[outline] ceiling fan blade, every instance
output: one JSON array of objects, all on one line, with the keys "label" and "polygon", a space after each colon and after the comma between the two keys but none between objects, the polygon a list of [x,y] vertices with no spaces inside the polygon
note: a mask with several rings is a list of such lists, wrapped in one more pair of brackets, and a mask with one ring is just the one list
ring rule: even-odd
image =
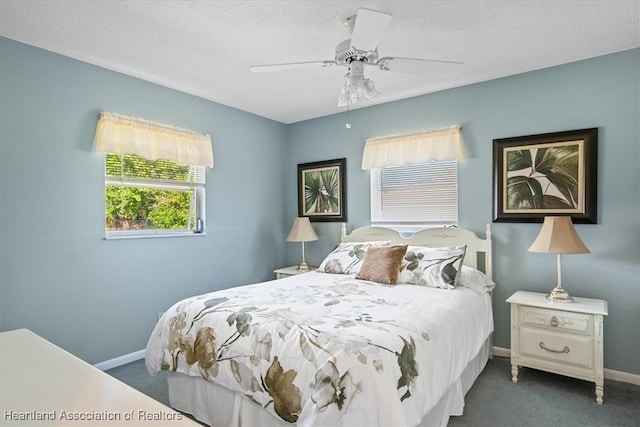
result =
[{"label": "ceiling fan blade", "polygon": [[412,74],[451,72],[451,73],[460,71],[462,62],[413,58],[393,57],[385,57],[380,59],[374,64],[383,71],[387,71]]},{"label": "ceiling fan blade", "polygon": [[375,50],[392,19],[392,15],[385,13],[373,10],[362,8],[358,10],[351,38],[351,47],[355,49],[367,52]]},{"label": "ceiling fan blade", "polygon": [[306,68],[317,68],[328,67],[336,64],[335,61],[324,60],[326,61],[314,61],[308,62],[290,63],[278,64],[262,65],[250,66],[250,70],[254,73],[271,72],[283,71]]}]

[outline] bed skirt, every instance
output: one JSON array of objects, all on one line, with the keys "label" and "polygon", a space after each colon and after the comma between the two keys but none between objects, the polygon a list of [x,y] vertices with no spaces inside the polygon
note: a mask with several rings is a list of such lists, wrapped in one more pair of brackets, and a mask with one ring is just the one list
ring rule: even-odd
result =
[{"label": "bed skirt", "polygon": [[[200,421],[214,427],[242,427],[250,426],[273,427],[286,427],[291,425],[275,417],[239,394],[209,382],[199,377],[190,376],[170,371],[168,374],[169,400],[172,407],[184,413],[190,414]],[[458,378],[430,412],[426,414],[419,425],[421,427],[445,427],[448,423],[449,417],[462,415],[464,406],[464,397],[486,365],[490,355],[492,341],[489,336],[474,359],[469,362],[462,375]]]}]

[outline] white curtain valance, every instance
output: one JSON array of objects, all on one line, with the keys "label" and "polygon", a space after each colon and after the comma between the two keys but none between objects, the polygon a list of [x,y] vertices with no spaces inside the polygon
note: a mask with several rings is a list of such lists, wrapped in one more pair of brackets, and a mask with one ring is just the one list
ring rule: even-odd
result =
[{"label": "white curtain valance", "polygon": [[129,117],[113,113],[102,112],[97,124],[95,138],[96,151],[103,152],[137,155],[151,160],[164,159],[187,165],[213,167],[214,161],[210,135],[204,135],[188,129],[183,129],[138,118]]},{"label": "white curtain valance", "polygon": [[405,135],[374,138],[367,139],[363,152],[362,169],[370,169],[429,162],[434,161],[454,160],[466,158],[466,153],[459,126],[458,125],[435,131]]}]

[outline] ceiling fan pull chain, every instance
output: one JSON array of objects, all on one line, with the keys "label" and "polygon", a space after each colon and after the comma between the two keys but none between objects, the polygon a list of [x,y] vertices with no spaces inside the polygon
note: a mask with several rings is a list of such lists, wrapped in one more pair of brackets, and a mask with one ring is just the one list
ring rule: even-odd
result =
[{"label": "ceiling fan pull chain", "polygon": [[351,128],[350,117],[350,98],[348,95],[347,100],[347,122],[345,126],[347,130]]}]

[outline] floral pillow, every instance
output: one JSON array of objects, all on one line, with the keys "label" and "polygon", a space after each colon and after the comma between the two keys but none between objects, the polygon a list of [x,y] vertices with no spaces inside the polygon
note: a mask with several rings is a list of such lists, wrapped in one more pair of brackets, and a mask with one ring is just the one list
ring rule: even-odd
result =
[{"label": "floral pillow", "polygon": [[444,247],[430,248],[432,247],[409,246],[403,260],[398,279],[398,283],[421,285],[429,287],[448,289],[453,289],[458,285],[459,276],[466,251],[466,245],[464,246]]},{"label": "floral pillow", "polygon": [[367,242],[356,242],[340,243],[337,248],[330,253],[319,266],[318,271],[321,272],[337,274],[357,274],[360,270],[364,258],[369,247],[374,246],[388,246],[391,241],[371,241]]}]

